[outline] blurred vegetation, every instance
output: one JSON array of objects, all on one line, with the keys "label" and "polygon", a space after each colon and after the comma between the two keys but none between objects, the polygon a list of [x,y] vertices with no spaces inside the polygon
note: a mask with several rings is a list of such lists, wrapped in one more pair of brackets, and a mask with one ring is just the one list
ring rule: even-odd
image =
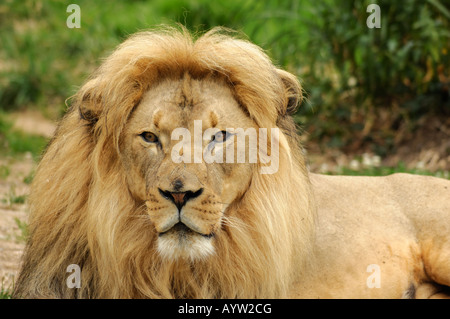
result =
[{"label": "blurred vegetation", "polygon": [[[0,109],[9,111],[35,107],[50,116],[59,117],[65,109],[64,101],[73,94],[86,78],[116,46],[130,34],[163,23],[173,24],[179,21],[193,31],[201,32],[220,25],[243,31],[252,42],[263,47],[278,65],[298,75],[304,84],[307,101],[295,117],[310,133],[310,137],[329,147],[356,149],[365,144],[375,145],[371,151],[383,156],[394,147],[396,130],[402,126],[412,130],[420,117],[432,115],[443,117],[450,116],[450,0],[349,0],[245,1],[239,0],[215,1],[206,0],[98,1],[71,1],[81,6],[81,29],[69,29],[66,25],[68,1],[52,0],[3,0],[0,5]],[[372,3],[377,3],[381,8],[381,29],[369,29],[365,23],[369,15],[365,8]]]},{"label": "blurred vegetation", "polygon": [[406,173],[419,175],[434,176],[447,179],[450,179],[450,175],[448,171],[441,171],[431,172],[427,170],[415,168],[407,168],[404,162],[399,162],[396,167],[376,166],[367,166],[362,168],[354,169],[350,167],[340,167],[337,172],[331,172],[327,174],[333,175],[334,174],[356,176],[384,176],[389,175],[395,173]]},{"label": "blurred vegetation", "polygon": [[[38,160],[43,150],[48,142],[48,139],[39,135],[28,134],[18,129],[14,128],[12,123],[7,114],[0,110],[0,150],[2,150],[1,155],[15,156],[28,153],[36,160]],[[9,174],[9,168],[3,165],[0,168],[0,178],[6,178]]]},{"label": "blurred vegetation", "polygon": [[[450,116],[450,2],[408,0],[401,1],[377,1],[381,8],[381,29],[367,29],[365,22],[369,14],[365,10],[370,1],[339,1],[339,11],[327,2],[317,2],[314,7],[321,22],[313,36],[311,63],[305,77],[310,80],[309,84],[313,106],[317,115],[314,119],[317,129],[315,133],[318,137],[331,136],[330,144],[339,147],[349,144],[357,149],[363,142],[369,142],[382,147],[371,150],[383,156],[393,145],[397,129],[402,125],[409,125],[412,129],[420,117],[429,115]],[[307,117],[308,113],[301,113]]]},{"label": "blurred vegetation", "polygon": [[0,299],[11,299],[12,297],[12,289],[8,288],[3,286],[3,283],[1,283],[0,288]]}]

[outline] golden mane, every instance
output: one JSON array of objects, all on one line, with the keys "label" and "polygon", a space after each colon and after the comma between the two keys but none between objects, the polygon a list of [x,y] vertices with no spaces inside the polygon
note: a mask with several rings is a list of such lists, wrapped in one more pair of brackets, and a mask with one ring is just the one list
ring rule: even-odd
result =
[{"label": "golden mane", "polygon": [[[216,298],[287,297],[288,291],[305,268],[312,249],[314,207],[305,165],[294,124],[289,114],[301,98],[301,88],[295,77],[276,68],[261,49],[247,41],[230,36],[222,29],[214,29],[195,40],[186,30],[164,28],[159,30],[138,33],[122,43],[78,91],[70,108],[60,124],[40,163],[33,182],[30,198],[30,234],[15,292],[15,297],[100,298],[158,298],[199,297]],[[240,201],[227,209],[225,226],[227,235],[216,241],[216,254],[204,260],[192,261],[168,261],[160,258],[152,244],[156,235],[138,216],[145,214],[145,206],[134,201],[127,188],[126,178],[120,159],[121,134],[133,109],[140,101],[143,94],[162,79],[180,77],[186,73],[197,79],[212,76],[225,79],[239,104],[259,127],[280,127],[280,146],[279,171],[275,174],[257,174],[253,177],[251,185]],[[81,266],[81,288],[69,289],[66,284],[67,268],[71,263]]]}]

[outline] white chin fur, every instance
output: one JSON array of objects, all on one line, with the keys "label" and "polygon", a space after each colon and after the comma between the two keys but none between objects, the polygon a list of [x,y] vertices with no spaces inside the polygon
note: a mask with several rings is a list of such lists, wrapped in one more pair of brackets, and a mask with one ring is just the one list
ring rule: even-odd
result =
[{"label": "white chin fur", "polygon": [[212,238],[208,238],[198,235],[193,235],[181,238],[174,234],[166,234],[159,237],[157,241],[157,248],[159,253],[164,259],[171,260],[176,260],[180,258],[184,259],[188,259],[192,261],[203,259],[211,255],[215,252],[212,242]]}]

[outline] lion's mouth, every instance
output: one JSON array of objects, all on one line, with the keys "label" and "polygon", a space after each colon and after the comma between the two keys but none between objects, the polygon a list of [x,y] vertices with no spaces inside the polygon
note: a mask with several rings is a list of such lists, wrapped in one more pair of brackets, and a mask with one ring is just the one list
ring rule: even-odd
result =
[{"label": "lion's mouth", "polygon": [[187,225],[180,221],[168,230],[159,233],[157,244],[157,250],[163,258],[170,260],[175,260],[179,258],[192,260],[202,259],[214,254],[215,249],[213,244],[213,240],[209,239],[214,235],[205,235],[194,230]]},{"label": "lion's mouth", "polygon": [[184,222],[179,221],[179,222],[174,225],[174,226],[167,230],[159,233],[158,236],[163,236],[166,234],[171,233],[175,233],[179,235],[180,236],[187,236],[191,234],[197,234],[205,238],[210,238],[214,237],[214,233],[206,234],[201,233],[194,230],[193,230],[183,223]]}]

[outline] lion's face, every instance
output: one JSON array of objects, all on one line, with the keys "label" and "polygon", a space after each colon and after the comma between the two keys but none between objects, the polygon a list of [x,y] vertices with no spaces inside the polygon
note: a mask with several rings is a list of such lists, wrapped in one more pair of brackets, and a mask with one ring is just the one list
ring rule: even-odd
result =
[{"label": "lion's face", "polygon": [[[226,210],[228,206],[242,197],[250,183],[256,165],[248,161],[250,143],[246,143],[245,150],[238,147],[236,142],[242,132],[234,129],[258,128],[238,104],[229,88],[223,83],[212,80],[192,80],[188,76],[180,80],[166,80],[149,90],[144,96],[129,118],[120,143],[123,164],[127,174],[129,189],[135,200],[145,202],[149,218],[157,234],[157,248],[162,257],[171,259],[182,258],[194,259],[207,257],[214,252],[214,242],[218,236],[226,236],[223,232],[226,221]],[[212,155],[223,154],[223,163],[219,160],[205,160],[205,153]],[[247,154],[244,162],[236,160],[243,151]],[[234,158],[225,157],[231,150]]]},{"label": "lion's face", "polygon": [[[313,216],[314,207],[306,167],[292,115],[301,100],[302,90],[295,76],[276,68],[263,50],[250,42],[232,37],[227,30],[216,28],[194,39],[186,29],[163,28],[139,33],[126,40],[105,61],[74,96],[69,110],[62,120],[36,171],[30,196],[30,234],[16,296],[98,298],[265,298],[284,297],[305,266],[312,252]],[[70,289],[67,284],[67,264],[78,264],[82,270],[81,289]]]}]

